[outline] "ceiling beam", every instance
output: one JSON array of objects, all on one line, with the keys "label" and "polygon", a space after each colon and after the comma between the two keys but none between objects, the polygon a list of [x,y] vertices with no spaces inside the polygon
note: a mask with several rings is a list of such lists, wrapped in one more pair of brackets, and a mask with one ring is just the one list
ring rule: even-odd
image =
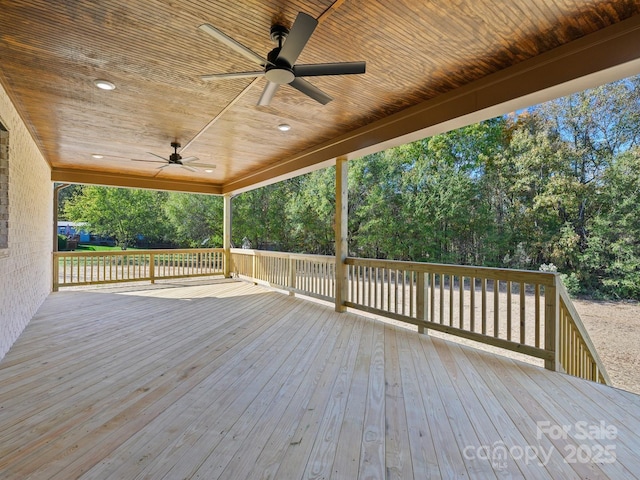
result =
[{"label": "ceiling beam", "polygon": [[221,186],[203,182],[185,181],[170,179],[154,178],[136,175],[125,175],[101,172],[94,172],[75,169],[53,168],[51,172],[51,180],[55,182],[97,185],[158,190],[220,195],[223,192]]},{"label": "ceiling beam", "polygon": [[222,188],[223,193],[238,193],[289,178],[333,164],[335,158],[345,156],[352,159],[448,131],[636,74],[640,72],[640,16],[636,16],[506,69],[373,123],[279,161],[275,164],[226,183]]}]

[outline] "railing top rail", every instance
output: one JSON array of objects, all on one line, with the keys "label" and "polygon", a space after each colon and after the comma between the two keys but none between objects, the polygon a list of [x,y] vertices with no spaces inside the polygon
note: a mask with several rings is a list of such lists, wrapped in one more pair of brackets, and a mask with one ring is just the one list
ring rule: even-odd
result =
[{"label": "railing top rail", "polygon": [[309,259],[317,261],[330,262],[335,262],[335,256],[312,254],[290,253],[286,252],[258,250],[254,249],[232,248],[230,253],[243,254],[250,256],[267,256],[281,258],[286,258]]},{"label": "railing top rail", "polygon": [[554,272],[546,272],[488,267],[470,266],[404,261],[393,260],[373,259],[354,257],[348,257],[344,262],[349,265],[365,265],[373,267],[403,270],[410,270],[419,272],[452,274],[470,277],[494,279],[505,281],[532,283],[551,286],[555,285],[558,274]]},{"label": "railing top rail", "polygon": [[599,371],[605,381],[606,384],[611,385],[610,379],[602,361],[586,330],[576,309],[573,303],[570,299],[568,292],[562,283],[558,281],[558,293],[563,305],[567,310],[573,321],[574,326],[578,331],[598,368]]},{"label": "railing top rail", "polygon": [[118,250],[92,251],[65,251],[53,252],[55,257],[80,257],[103,256],[124,256],[153,254],[156,255],[186,253],[203,253],[224,252],[224,249],[220,248],[196,248],[194,249],[154,249]]}]

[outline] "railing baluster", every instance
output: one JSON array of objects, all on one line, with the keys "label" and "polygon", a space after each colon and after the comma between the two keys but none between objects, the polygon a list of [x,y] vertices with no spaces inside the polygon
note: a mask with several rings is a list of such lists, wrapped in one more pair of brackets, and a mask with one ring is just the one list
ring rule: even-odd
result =
[{"label": "railing baluster", "polygon": [[435,311],[435,276],[436,274],[432,272],[431,274],[430,272],[430,316],[429,320],[432,322],[436,322]]},{"label": "railing baluster", "polygon": [[414,316],[414,290],[415,286],[414,281],[414,271],[410,270],[409,273],[410,277],[409,304],[409,316],[413,318]]},{"label": "railing baluster", "polygon": [[387,312],[391,312],[391,276],[389,268],[385,267],[383,270],[383,299],[381,302],[383,310]]},{"label": "railing baluster", "polygon": [[540,307],[540,285],[536,283],[535,286],[535,346],[540,348],[540,328],[541,324]]},{"label": "railing baluster", "polygon": [[519,304],[520,312],[520,343],[525,344],[526,320],[526,310],[525,295],[525,284],[522,282],[520,282],[520,306]]},{"label": "railing baluster", "polygon": [[481,303],[482,325],[482,334],[486,336],[487,330],[487,314],[486,295],[487,279],[483,277],[481,280],[481,285],[482,289],[481,294]]},{"label": "railing baluster", "polygon": [[511,341],[512,334],[511,329],[512,331],[512,299],[511,294],[512,294],[511,290],[512,286],[511,281],[506,281],[507,303],[507,323],[506,328],[507,336],[507,340]]},{"label": "railing baluster", "polygon": [[493,280],[494,296],[494,337],[499,339],[499,294],[500,284],[499,280],[495,279]]},{"label": "railing baluster", "polygon": [[454,275],[448,275],[449,281],[449,326],[453,326],[454,322],[454,286],[455,280]]},{"label": "railing baluster", "polygon": [[403,316],[405,315],[406,297],[406,271],[404,270],[400,270],[402,277],[402,281],[401,286],[402,290],[401,301],[401,311]]},{"label": "railing baluster", "polygon": [[399,285],[399,270],[395,268],[394,273],[394,277],[395,275],[394,282],[394,313],[399,313],[398,309],[399,297],[398,293]]},{"label": "railing baluster", "polygon": [[379,271],[378,267],[375,267],[374,288],[374,305],[373,303],[374,308],[378,308],[379,307],[378,300],[378,292],[379,284],[378,280],[379,275]]},{"label": "railing baluster", "polygon": [[470,331],[475,332],[475,278],[473,275],[470,279]]},{"label": "railing baluster", "polygon": [[464,276],[460,275],[459,278],[459,328],[462,329],[464,328],[464,295],[465,291],[464,284]]},{"label": "railing baluster", "polygon": [[439,291],[440,295],[439,302],[439,320],[440,324],[444,324],[444,274],[439,274]]}]

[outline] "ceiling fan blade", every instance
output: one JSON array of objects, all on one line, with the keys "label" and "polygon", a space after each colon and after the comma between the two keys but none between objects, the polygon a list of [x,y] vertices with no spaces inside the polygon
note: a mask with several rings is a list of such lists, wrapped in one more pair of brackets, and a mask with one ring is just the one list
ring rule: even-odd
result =
[{"label": "ceiling fan blade", "polygon": [[180,161],[182,164],[187,163],[193,162],[199,160],[199,158],[194,156],[189,156],[191,157],[182,158]]},{"label": "ceiling fan blade", "polygon": [[331,63],[317,64],[297,65],[293,67],[293,71],[296,77],[314,76],[337,75],[362,74],[365,73],[366,67],[366,62],[362,61],[358,62],[351,62]]},{"label": "ceiling fan blade", "polygon": [[249,71],[247,72],[226,73],[218,74],[202,75],[201,79],[206,81],[219,80],[229,79],[236,78],[245,78],[263,76],[265,72],[263,71]]},{"label": "ceiling fan blade", "polygon": [[147,152],[147,154],[151,155],[160,159],[167,163],[170,161],[165,158],[159,155],[155,154],[151,152]]},{"label": "ceiling fan blade", "polygon": [[172,164],[168,163],[159,167],[156,168],[159,170],[161,170],[170,166]]},{"label": "ceiling fan blade", "polygon": [[325,105],[330,102],[332,98],[321,90],[305,80],[301,78],[295,78],[289,85],[295,88],[301,92],[315,100],[323,105]]},{"label": "ceiling fan blade", "polygon": [[262,57],[248,48],[209,24],[205,23],[198,27],[198,28],[247,58],[260,65],[265,66],[271,63],[266,59]]},{"label": "ceiling fan blade", "polygon": [[300,12],[296,18],[292,27],[277,58],[279,60],[283,59],[290,65],[294,65],[299,56],[315,29],[318,23],[316,19],[305,13]]},{"label": "ceiling fan blade", "polygon": [[144,162],[155,163],[167,163],[167,161],[163,159],[163,161],[161,162],[158,160],[141,159],[137,159],[133,158],[130,160],[135,161]]},{"label": "ceiling fan blade", "polygon": [[269,105],[279,86],[279,84],[272,82],[268,81],[264,89],[258,102],[258,106],[265,106]]},{"label": "ceiling fan blade", "polygon": [[198,172],[198,170],[189,166],[185,165],[181,165],[181,168],[188,170],[192,172]]}]

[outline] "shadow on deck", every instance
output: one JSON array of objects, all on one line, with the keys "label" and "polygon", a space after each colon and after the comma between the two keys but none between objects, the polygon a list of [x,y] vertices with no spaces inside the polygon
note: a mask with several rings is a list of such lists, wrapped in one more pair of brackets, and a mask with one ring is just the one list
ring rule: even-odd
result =
[{"label": "shadow on deck", "polygon": [[248,283],[226,280],[203,280],[68,291],[52,294],[0,364],[0,478],[146,478],[267,479],[330,478],[338,479],[371,478],[635,478],[640,468],[640,396],[464,346],[350,313],[336,314],[331,307],[287,296]]}]

